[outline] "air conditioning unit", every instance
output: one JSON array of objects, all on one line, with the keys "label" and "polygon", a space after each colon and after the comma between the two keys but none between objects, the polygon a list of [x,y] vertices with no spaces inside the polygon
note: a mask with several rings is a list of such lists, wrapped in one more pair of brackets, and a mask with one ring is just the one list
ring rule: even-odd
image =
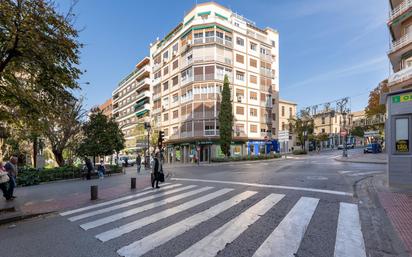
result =
[{"label": "air conditioning unit", "polygon": [[239,96],[238,95],[237,100],[239,103],[242,102],[243,98],[242,96]]}]

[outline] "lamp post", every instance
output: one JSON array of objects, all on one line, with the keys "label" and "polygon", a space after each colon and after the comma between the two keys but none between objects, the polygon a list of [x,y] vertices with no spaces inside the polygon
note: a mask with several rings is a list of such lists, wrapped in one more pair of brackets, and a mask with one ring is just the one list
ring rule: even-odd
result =
[{"label": "lamp post", "polygon": [[345,112],[342,113],[343,117],[343,128],[344,132],[343,141],[344,139],[343,145],[344,147],[342,156],[344,157],[348,157],[347,152],[347,139],[346,122],[346,117],[347,113]]},{"label": "lamp post", "polygon": [[150,122],[145,122],[144,125],[144,127],[147,131],[147,152],[145,164],[145,169],[150,168],[150,135],[151,127]]}]

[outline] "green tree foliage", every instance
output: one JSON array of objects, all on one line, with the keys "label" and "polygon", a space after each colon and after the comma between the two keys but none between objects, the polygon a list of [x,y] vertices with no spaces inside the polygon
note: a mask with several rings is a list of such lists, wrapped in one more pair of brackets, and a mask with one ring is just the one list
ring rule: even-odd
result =
[{"label": "green tree foliage", "polygon": [[322,142],[330,140],[329,139],[329,135],[325,133],[321,133],[317,135],[316,134],[316,139],[318,142]]},{"label": "green tree foliage", "polygon": [[57,13],[53,2],[45,0],[1,0],[0,6],[0,120],[13,121],[13,117],[17,116],[36,120],[46,113],[54,111],[54,106],[63,99],[69,102],[73,100],[72,90],[80,87],[76,81],[81,73],[78,67],[81,44],[77,41],[78,31],[71,25],[75,16],[70,10],[66,16]]},{"label": "green tree foliage", "polygon": [[386,108],[385,104],[380,104],[380,96],[384,93],[390,92],[387,83],[387,79],[379,84],[379,86],[372,90],[369,95],[369,98],[367,107],[365,108],[365,112],[368,117],[371,117],[378,114],[385,114],[386,110]]},{"label": "green tree foliage", "polygon": [[231,94],[229,86],[229,80],[226,74],[225,76],[222,93],[221,106],[219,114],[219,121],[220,141],[220,145],[222,151],[227,158],[230,152],[230,145],[232,140],[232,136],[233,116],[232,109]]},{"label": "green tree foliage", "polygon": [[353,128],[351,132],[352,135],[354,136],[363,138],[364,136],[364,129],[362,127],[356,126],[358,127]]},{"label": "green tree foliage", "polygon": [[296,135],[297,142],[301,145],[303,145],[305,141],[304,132],[306,132],[306,140],[310,140],[314,138],[313,134],[314,130],[314,123],[312,117],[311,117],[303,112],[302,111],[298,117],[289,119],[290,124],[292,124],[292,129]]},{"label": "green tree foliage", "polygon": [[80,143],[77,149],[77,154],[82,157],[91,156],[95,157],[98,156],[102,156],[111,155],[122,150],[125,146],[125,141],[124,136],[114,119],[109,119],[97,108],[92,110],[88,121],[83,125],[82,132],[82,138]]}]

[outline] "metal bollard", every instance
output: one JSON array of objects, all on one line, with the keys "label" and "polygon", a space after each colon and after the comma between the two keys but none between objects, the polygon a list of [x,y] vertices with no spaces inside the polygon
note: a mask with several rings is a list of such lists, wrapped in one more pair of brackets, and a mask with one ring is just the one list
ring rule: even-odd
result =
[{"label": "metal bollard", "polygon": [[96,185],[92,185],[90,189],[91,189],[91,200],[97,200],[98,196],[98,186]]},{"label": "metal bollard", "polygon": [[131,180],[131,189],[136,189],[136,178],[132,177]]}]

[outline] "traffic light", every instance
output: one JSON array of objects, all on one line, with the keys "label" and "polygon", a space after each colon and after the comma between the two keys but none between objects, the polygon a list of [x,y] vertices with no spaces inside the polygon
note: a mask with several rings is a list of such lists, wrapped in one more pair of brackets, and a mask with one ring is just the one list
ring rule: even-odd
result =
[{"label": "traffic light", "polygon": [[159,130],[158,141],[158,146],[160,150],[162,147],[162,146],[164,139],[164,135],[165,137],[164,131]]}]

